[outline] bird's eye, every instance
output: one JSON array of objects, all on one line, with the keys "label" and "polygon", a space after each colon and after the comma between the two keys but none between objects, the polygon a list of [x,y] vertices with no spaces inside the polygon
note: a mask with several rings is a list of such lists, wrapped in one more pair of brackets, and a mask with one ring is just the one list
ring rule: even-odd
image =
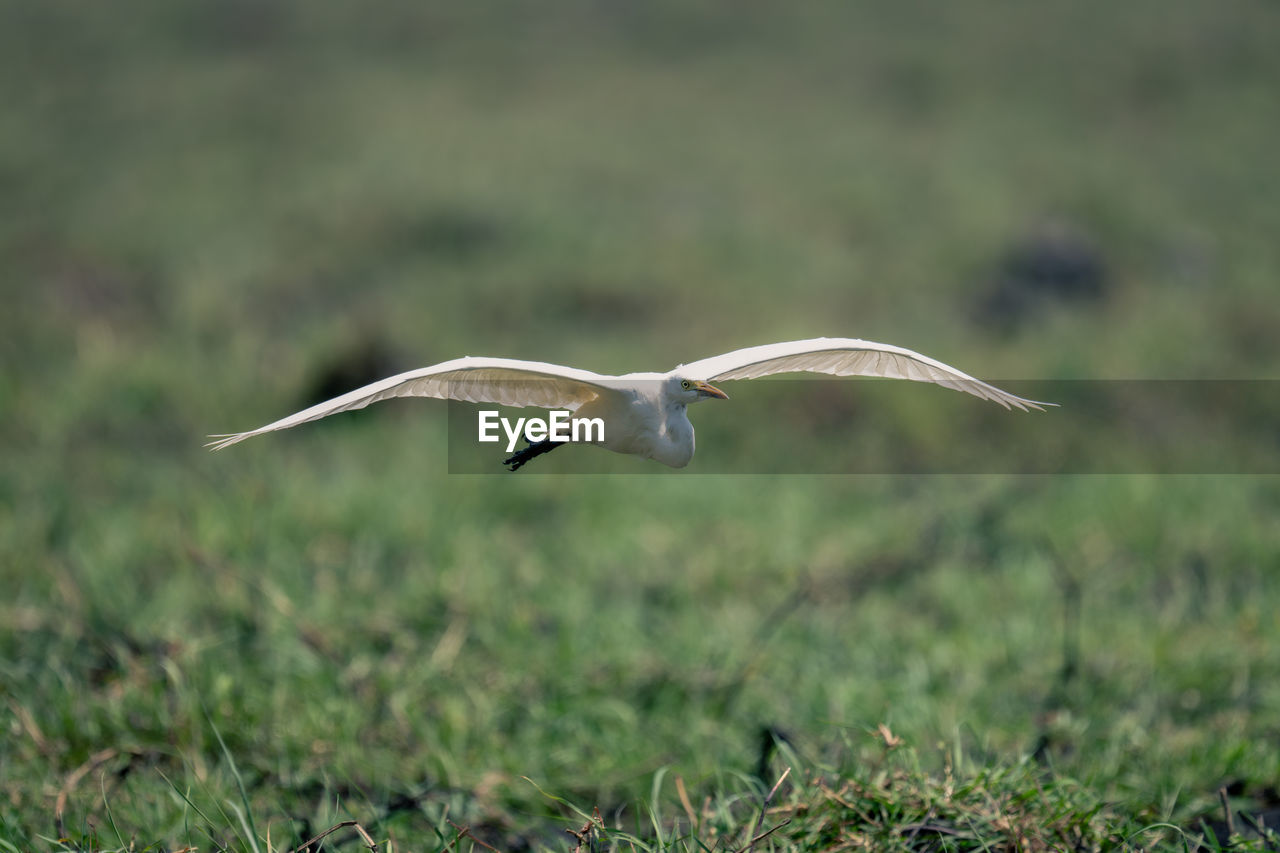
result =
[{"label": "bird's eye", "polygon": [[682,380],[681,387],[686,390],[691,387],[691,383],[687,380]]}]

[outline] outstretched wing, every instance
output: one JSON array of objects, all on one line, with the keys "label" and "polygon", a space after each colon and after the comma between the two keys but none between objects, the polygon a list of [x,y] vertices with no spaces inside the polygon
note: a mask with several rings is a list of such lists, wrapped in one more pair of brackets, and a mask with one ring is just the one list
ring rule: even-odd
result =
[{"label": "outstretched wing", "polygon": [[928,382],[972,394],[1010,408],[1042,410],[1044,406],[1056,405],[1024,399],[969,376],[955,368],[911,350],[892,345],[848,338],[819,338],[770,344],[737,350],[677,367],[676,372],[689,378],[710,382],[756,378],[781,373],[810,372],[844,376],[874,376]]},{"label": "outstretched wing", "polygon": [[298,412],[259,428],[241,433],[210,436],[216,440],[205,446],[217,450],[264,433],[285,429],[341,412],[363,408],[373,403],[395,397],[426,397],[519,407],[528,406],[575,410],[584,403],[610,391],[609,377],[578,369],[546,363],[498,358],[466,357],[392,376]]}]

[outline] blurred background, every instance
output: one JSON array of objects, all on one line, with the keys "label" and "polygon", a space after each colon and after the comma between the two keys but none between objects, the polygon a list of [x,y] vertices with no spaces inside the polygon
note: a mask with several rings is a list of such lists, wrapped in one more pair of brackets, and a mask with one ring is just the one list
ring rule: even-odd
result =
[{"label": "blurred background", "polygon": [[[545,476],[573,468],[553,454],[508,478],[449,475],[445,404],[402,400],[207,455],[204,435],[251,428],[377,377],[467,354],[533,358],[608,372],[661,369],[744,345],[826,335],[891,341],[992,379],[1274,379],[1280,359],[1279,7],[1272,3],[833,4],[566,2],[539,4],[248,2],[89,4],[0,2],[0,238],[4,310],[0,311],[0,588],[0,835],[22,850],[52,838],[117,839],[240,846],[270,823],[287,845],[346,816],[425,848],[447,813],[505,849],[559,843],[560,797],[607,812],[648,797],[669,802],[677,775],[697,802],[774,771],[760,732],[781,732],[794,762],[853,773],[881,722],[914,747],[925,766],[1015,764],[1028,755],[1094,791],[1128,821],[1189,826],[1216,807],[1220,786],[1257,814],[1278,804],[1280,488],[1273,477],[704,477],[603,453],[604,476]],[[851,381],[792,395],[775,421],[707,411],[703,438],[735,435],[765,455],[772,442],[827,442],[874,409]],[[910,394],[891,403],[904,438],[936,446],[957,423],[915,416]],[[255,831],[217,803],[240,802]]]}]

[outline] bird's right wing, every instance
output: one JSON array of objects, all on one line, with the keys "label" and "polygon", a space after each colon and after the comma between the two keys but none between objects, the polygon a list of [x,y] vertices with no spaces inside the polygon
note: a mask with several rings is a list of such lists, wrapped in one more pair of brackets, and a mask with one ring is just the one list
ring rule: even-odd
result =
[{"label": "bird's right wing", "polygon": [[363,408],[375,402],[396,397],[425,397],[520,407],[533,407],[575,410],[583,404],[612,390],[609,377],[578,369],[547,363],[498,358],[466,357],[403,373],[381,380],[293,414],[259,428],[241,433],[210,436],[216,440],[205,445],[217,450],[264,433],[285,429],[341,412]]},{"label": "bird's right wing", "polygon": [[974,378],[951,366],[908,349],[888,344],[849,338],[819,338],[763,345],[737,350],[681,366],[675,371],[690,378],[711,382],[754,378],[790,372],[811,372],[842,376],[873,376],[930,382],[992,401],[1006,408],[1035,409],[1055,405],[1022,398]]}]

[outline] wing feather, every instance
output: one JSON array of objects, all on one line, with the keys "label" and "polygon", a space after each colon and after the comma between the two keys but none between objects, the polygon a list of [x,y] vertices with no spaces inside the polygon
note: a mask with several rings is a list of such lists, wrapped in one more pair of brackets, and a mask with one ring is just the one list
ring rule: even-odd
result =
[{"label": "wing feather", "polygon": [[745,348],[680,366],[675,371],[689,378],[709,382],[756,378],[783,373],[808,372],[842,376],[870,376],[928,382],[968,393],[1009,408],[1042,410],[1044,406],[1055,405],[1022,398],[974,378],[955,368],[911,350],[887,344],[849,338],[818,338]]},{"label": "wing feather", "polygon": [[528,406],[575,410],[584,403],[612,390],[610,382],[614,378],[560,365],[509,359],[468,357],[406,372],[370,384],[253,430],[232,434],[209,436],[216,439],[205,446],[218,450],[260,434],[285,429],[341,412],[363,408],[373,403],[396,397],[424,397],[519,407]]}]

